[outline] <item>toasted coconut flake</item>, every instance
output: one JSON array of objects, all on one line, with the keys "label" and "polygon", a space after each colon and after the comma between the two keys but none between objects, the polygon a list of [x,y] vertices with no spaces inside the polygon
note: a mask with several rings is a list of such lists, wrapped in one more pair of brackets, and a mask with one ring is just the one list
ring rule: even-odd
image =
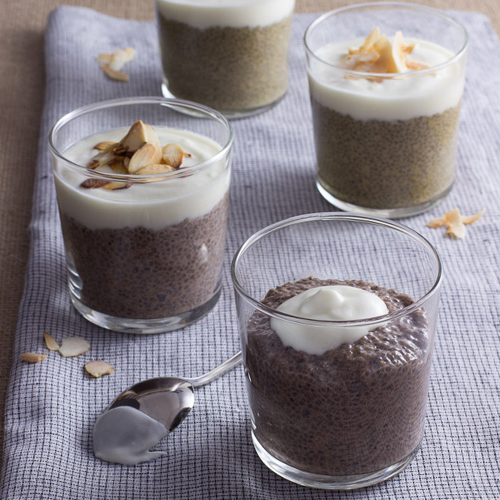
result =
[{"label": "toasted coconut flake", "polygon": [[131,187],[132,185],[131,183],[125,182],[115,181],[111,181],[109,182],[103,186],[104,189],[113,191],[116,190],[127,189]]},{"label": "toasted coconut flake", "polygon": [[24,353],[19,356],[19,360],[32,364],[37,363],[47,358],[47,354],[42,354],[27,352],[29,353]]},{"label": "toasted coconut flake", "polygon": [[445,217],[441,217],[430,220],[426,225],[427,227],[434,228],[438,228],[446,224],[446,220]]},{"label": "toasted coconut flake", "polygon": [[111,69],[118,71],[122,69],[126,63],[130,62],[134,58],[136,51],[132,48],[128,48],[124,49],[120,49],[116,50],[112,56],[111,60],[107,63]]},{"label": "toasted coconut flake", "polygon": [[[386,36],[380,32],[379,28],[375,28],[365,40],[361,47],[348,49],[348,53],[343,60],[346,69],[367,73],[401,73],[411,70],[416,70],[428,67],[426,64],[409,59],[408,55],[412,53],[416,44],[406,44],[401,31],[396,32],[391,44]],[[375,81],[379,83],[383,81],[383,77],[372,77],[362,76],[367,79]],[[354,75],[345,75],[345,79],[354,79],[361,78]]]},{"label": "toasted coconut flake", "polygon": [[117,81],[125,82],[129,82],[130,78],[128,74],[121,71],[115,70],[110,67],[111,66],[106,65],[102,65],[101,68],[106,75],[107,76],[111,79]]},{"label": "toasted coconut flake", "polygon": [[463,224],[467,225],[471,224],[475,222],[485,213],[485,209],[482,209],[481,211],[473,215],[469,216],[463,216],[461,217]]},{"label": "toasted coconut flake", "polygon": [[64,357],[73,357],[78,356],[87,352],[90,348],[90,344],[84,339],[80,337],[70,337],[68,338],[63,338],[62,343],[59,349],[59,353]]},{"label": "toasted coconut flake", "polygon": [[104,65],[109,65],[111,62],[113,58],[113,54],[106,53],[102,53],[97,56],[97,57],[99,64]]},{"label": "toasted coconut flake", "polygon": [[90,361],[85,365],[85,369],[89,375],[94,376],[92,377],[98,378],[104,375],[111,375],[114,371],[114,367],[110,364],[104,361],[95,360],[97,361]]},{"label": "toasted coconut flake", "polygon": [[45,343],[48,350],[53,351],[57,351],[59,350],[59,346],[57,342],[55,341],[54,337],[47,332],[43,333]]},{"label": "toasted coconut flake", "polygon": [[445,214],[445,216],[447,227],[447,235],[453,238],[459,239],[463,239],[465,236],[465,226],[462,222],[459,209],[453,209]]},{"label": "toasted coconut flake", "polygon": [[87,189],[95,189],[103,187],[110,182],[104,179],[90,178],[83,181],[80,185],[80,187]]}]

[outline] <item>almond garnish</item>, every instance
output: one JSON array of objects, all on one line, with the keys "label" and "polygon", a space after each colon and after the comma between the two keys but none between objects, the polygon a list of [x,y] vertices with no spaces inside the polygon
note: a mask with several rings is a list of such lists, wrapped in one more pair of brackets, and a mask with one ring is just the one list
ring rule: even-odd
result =
[{"label": "almond garnish", "polygon": [[94,149],[101,151],[107,150],[109,147],[109,151],[110,150],[115,147],[118,146],[118,143],[107,141],[102,141],[104,142],[100,142],[94,146]]},{"label": "almond garnish", "polygon": [[161,159],[161,150],[156,147],[152,143],[146,142],[137,150],[131,158],[128,167],[128,173],[133,174],[143,167],[154,164],[158,164]]},{"label": "almond garnish", "polygon": [[176,170],[173,166],[165,164],[153,164],[141,168],[134,173],[140,175],[150,175],[166,173]]},{"label": "almond garnish", "polygon": [[[104,166],[109,167],[114,173],[123,174],[151,175],[167,173],[179,168],[182,164],[183,160],[191,155],[185,152],[179,144],[167,144],[163,149],[153,126],[138,120],[131,127],[127,133],[119,143],[104,141],[97,144],[94,149],[100,150],[88,164],[88,168],[94,170]],[[120,179],[115,181],[95,178],[89,178],[81,183],[81,187],[88,189],[102,188],[112,190],[125,189],[131,187],[132,183]],[[151,182],[159,179],[141,180],[140,182]]]},{"label": "almond garnish", "polygon": [[471,224],[478,220],[484,213],[485,209],[471,216],[461,216],[459,209],[453,209],[445,214],[445,216],[430,220],[426,225],[431,228],[438,228],[446,225],[446,233],[449,237],[457,239],[464,239],[466,231],[465,225]]},{"label": "almond garnish", "polygon": [[95,189],[104,187],[104,186],[110,182],[104,179],[90,178],[83,181],[80,185],[80,187],[87,189]]},{"label": "almond garnish", "polygon": [[111,181],[101,187],[107,190],[113,190],[127,189],[131,187],[132,185],[131,183],[125,182],[115,181]]},{"label": "almond garnish", "polygon": [[106,75],[107,76],[111,79],[116,81],[129,82],[130,78],[128,74],[121,71],[118,71],[113,69],[109,66],[108,65],[104,65],[100,67]]},{"label": "almond garnish", "polygon": [[59,346],[58,344],[53,337],[49,333],[45,332],[43,334],[45,343],[48,350],[53,351],[57,351],[59,350]]},{"label": "almond garnish", "polygon": [[71,337],[69,338],[63,338],[61,345],[59,349],[59,353],[64,357],[73,357],[78,356],[87,352],[90,348],[90,344],[84,339],[80,337]]},{"label": "almond garnish", "polygon": [[32,353],[28,352],[29,353],[24,353],[19,356],[19,360],[29,363],[33,363],[31,364],[37,363],[47,358],[47,355],[45,354]]},{"label": "almond garnish", "polygon": [[85,369],[87,373],[96,378],[98,378],[104,375],[108,375],[114,373],[114,367],[108,363],[104,361],[90,361],[85,365]]},{"label": "almond garnish", "polygon": [[162,152],[162,159],[163,163],[171,166],[175,169],[178,169],[182,164],[184,157],[190,157],[191,155],[183,151],[182,147],[178,144],[172,143],[167,145],[163,147]]},{"label": "almond garnish", "polygon": [[120,71],[126,63],[132,60],[136,53],[134,49],[130,48],[118,49],[112,54],[103,53],[98,55],[98,60],[104,73],[110,78],[114,80],[128,82],[130,78],[128,74]]}]

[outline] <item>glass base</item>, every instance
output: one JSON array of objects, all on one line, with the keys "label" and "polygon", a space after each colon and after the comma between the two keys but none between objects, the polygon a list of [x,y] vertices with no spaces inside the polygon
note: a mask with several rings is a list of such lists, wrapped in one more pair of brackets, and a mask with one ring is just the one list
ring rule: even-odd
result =
[{"label": "glass base", "polygon": [[92,323],[103,328],[121,333],[146,334],[166,333],[183,328],[197,321],[211,311],[217,303],[220,297],[222,288],[219,284],[212,297],[208,301],[192,310],[183,313],[177,316],[154,319],[144,319],[122,318],[101,313],[86,306],[78,297],[74,292],[70,283],[70,296],[72,304],[83,317]]},{"label": "glass base", "polygon": [[453,184],[437,197],[423,204],[407,207],[388,209],[380,209],[363,207],[348,203],[337,198],[327,191],[318,179],[316,185],[318,190],[325,200],[331,204],[345,211],[366,215],[370,215],[390,219],[395,219],[408,217],[418,215],[431,209],[440,203],[448,195],[452,188]]},{"label": "glass base", "polygon": [[329,490],[350,490],[367,487],[384,481],[394,476],[403,470],[413,459],[418,452],[420,445],[407,457],[403,460],[393,465],[387,467],[381,470],[365,474],[345,476],[330,476],[302,471],[286,464],[269,453],[261,444],[252,430],[252,438],[254,446],[259,457],[268,468],[283,478],[300,485],[313,488]]},{"label": "glass base", "polygon": [[[246,110],[223,110],[217,109],[220,113],[224,115],[227,119],[237,119],[244,118],[256,115],[267,111],[271,109],[277,105],[284,97],[286,93],[281,97],[269,104],[259,107]],[[161,85],[162,95],[166,98],[172,98],[179,99],[171,93],[168,88],[165,82]],[[183,112],[190,113],[186,111],[180,111]],[[201,117],[201,115],[196,115]]]}]

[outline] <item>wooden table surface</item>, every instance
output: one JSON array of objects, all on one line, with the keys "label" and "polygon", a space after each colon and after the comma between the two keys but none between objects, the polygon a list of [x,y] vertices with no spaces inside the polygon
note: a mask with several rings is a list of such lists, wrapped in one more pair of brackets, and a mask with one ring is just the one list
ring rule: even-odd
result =
[{"label": "wooden table surface", "polygon": [[[0,212],[0,412],[0,447],[3,443],[3,422],[4,402],[8,381],[18,309],[22,294],[29,248],[29,237],[28,228],[31,210],[31,201],[39,135],[39,125],[43,104],[45,83],[44,64],[44,34],[48,13],[59,5],[66,4],[86,6],[114,16],[140,20],[151,20],[154,16],[153,0],[138,0],[127,2],[120,0],[2,0],[2,15],[0,21],[0,106],[2,113],[0,123]],[[500,34],[500,0],[429,0],[425,2],[415,0],[414,2],[437,8],[479,11],[489,16],[496,31]],[[296,12],[317,12],[330,10],[349,4],[362,3],[354,0],[297,0]]]}]

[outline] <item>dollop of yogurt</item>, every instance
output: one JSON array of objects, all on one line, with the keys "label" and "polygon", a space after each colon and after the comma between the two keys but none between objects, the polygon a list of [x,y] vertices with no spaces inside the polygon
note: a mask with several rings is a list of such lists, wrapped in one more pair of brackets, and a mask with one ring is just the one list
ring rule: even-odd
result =
[{"label": "dollop of yogurt", "polygon": [[100,416],[95,425],[93,435],[94,454],[98,458],[108,462],[126,465],[135,465],[164,456],[165,452],[153,452],[147,451],[167,435],[168,431],[164,425],[141,411],[128,406],[120,406],[107,411]]},{"label": "dollop of yogurt", "polygon": [[[385,315],[389,312],[384,301],[372,292],[345,285],[332,285],[309,289],[287,300],[278,307],[278,311],[301,318],[336,322],[353,321],[373,318]],[[354,343],[380,325],[337,326],[334,324],[318,325],[296,322],[279,318],[271,318],[271,326],[280,338],[284,345],[310,354],[319,355],[324,354],[327,350],[334,349],[345,343]]]}]

